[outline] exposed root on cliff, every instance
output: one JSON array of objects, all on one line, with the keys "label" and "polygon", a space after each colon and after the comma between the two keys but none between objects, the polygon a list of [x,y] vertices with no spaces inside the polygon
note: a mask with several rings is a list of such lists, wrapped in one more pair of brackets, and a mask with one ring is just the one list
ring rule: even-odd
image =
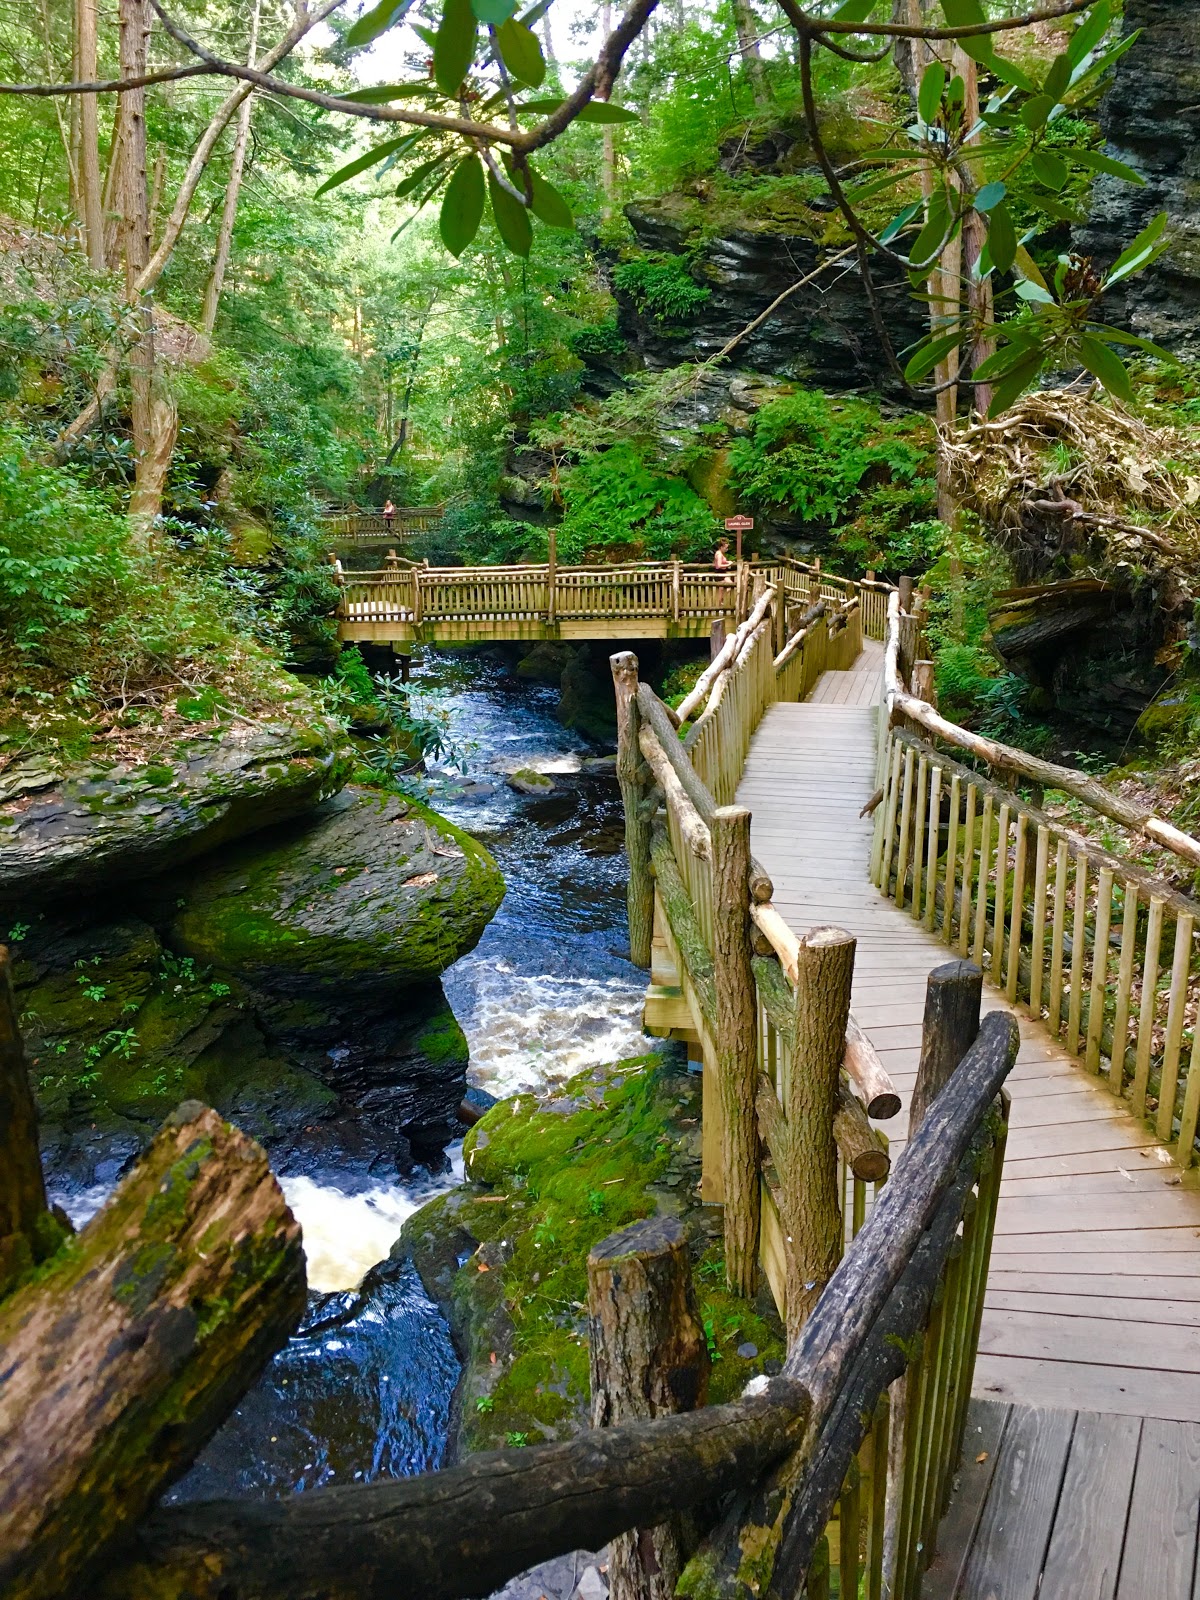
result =
[{"label": "exposed root on cliff", "polygon": [[1059,556],[1081,555],[1099,570],[1123,566],[1170,578],[1188,599],[1200,593],[1200,436],[1175,428],[1154,426],[1090,392],[1066,389],[1029,394],[999,419],[978,422],[942,435],[952,489],[961,502],[1002,538],[1026,574],[1041,573]]}]

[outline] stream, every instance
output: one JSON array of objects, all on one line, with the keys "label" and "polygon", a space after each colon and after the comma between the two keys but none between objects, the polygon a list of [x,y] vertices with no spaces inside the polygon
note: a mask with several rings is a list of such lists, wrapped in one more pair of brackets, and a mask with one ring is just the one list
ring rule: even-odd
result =
[{"label": "stream", "polygon": [[[614,774],[586,765],[597,752],[555,719],[558,690],[520,680],[509,664],[488,653],[426,652],[411,689],[415,711],[440,706],[450,714],[450,738],[466,770],[435,766],[429,776],[430,804],[488,845],[504,873],[508,893],[477,948],[444,974],[445,990],[470,1044],[469,1083],[499,1098],[570,1076],[588,1066],[646,1051],[640,1016],[645,978],[627,959],[622,812]],[[442,1460],[459,1366],[448,1328],[410,1266],[373,1275],[366,1295],[357,1291],[364,1274],[386,1257],[406,1218],[426,1200],[462,1180],[461,1142],[449,1148],[444,1170],[384,1184],[347,1182],[335,1169],[281,1180],[303,1229],[311,1295],[305,1322],[173,1493],[172,1500],[285,1492],[330,1483],[409,1474],[437,1467]],[[517,794],[504,778],[522,767],[550,775],[554,790],[532,798]]]}]

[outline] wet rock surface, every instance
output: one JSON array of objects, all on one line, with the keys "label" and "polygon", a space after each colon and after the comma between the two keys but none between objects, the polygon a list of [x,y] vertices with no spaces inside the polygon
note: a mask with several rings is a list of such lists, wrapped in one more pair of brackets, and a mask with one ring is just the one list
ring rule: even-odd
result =
[{"label": "wet rock surface", "polygon": [[1112,87],[1102,103],[1101,120],[1110,153],[1139,172],[1146,184],[1141,188],[1104,175],[1094,185],[1089,223],[1074,232],[1074,245],[1106,267],[1154,216],[1166,209],[1170,220],[1168,250],[1154,265],[1126,280],[1105,299],[1106,321],[1118,321],[1189,359],[1200,357],[1200,111],[1200,4],[1195,0],[1125,0],[1124,30],[1145,30],[1116,67]]},{"label": "wet rock surface", "polygon": [[169,758],[143,765],[89,763],[75,768],[48,758],[14,758],[5,765],[0,787],[0,906],[23,908],[143,877],[268,826],[302,814],[341,787],[350,772],[340,733],[330,724],[313,717],[295,725],[232,724],[215,733],[180,742]]}]

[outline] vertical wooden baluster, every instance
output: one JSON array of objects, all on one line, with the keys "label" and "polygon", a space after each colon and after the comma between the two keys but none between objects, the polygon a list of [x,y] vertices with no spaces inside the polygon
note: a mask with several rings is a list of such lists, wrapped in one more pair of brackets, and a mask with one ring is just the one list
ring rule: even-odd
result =
[{"label": "vertical wooden baluster", "polygon": [[1085,1063],[1088,1070],[1098,1074],[1100,1070],[1101,1046],[1108,985],[1112,899],[1114,876],[1113,870],[1107,866],[1101,868],[1098,879],[1095,933],[1094,937],[1092,974],[1089,998]]},{"label": "vertical wooden baluster", "polygon": [[1156,1129],[1159,1139],[1165,1144],[1172,1139],[1180,1059],[1185,1021],[1185,1004],[1187,999],[1194,920],[1189,913],[1180,913],[1177,919],[1168,1014],[1165,1038]]},{"label": "vertical wooden baluster", "polygon": [[898,908],[904,908],[907,870],[909,854],[909,831],[911,819],[915,760],[913,748],[905,746],[904,761],[904,780],[897,862],[897,875],[895,901]]},{"label": "vertical wooden baluster", "polygon": [[932,772],[929,801],[927,829],[927,862],[925,878],[926,888],[926,901],[924,915],[924,924],[929,931],[933,931],[936,906],[938,875],[938,849],[940,841],[940,811],[942,767],[934,765]]},{"label": "vertical wooden baluster", "polygon": [[1112,1053],[1110,1065],[1110,1086],[1119,1097],[1123,1092],[1125,1059],[1127,1050],[1129,1013],[1134,964],[1136,956],[1136,939],[1138,915],[1138,887],[1130,881],[1123,885],[1125,897],[1121,942],[1121,952],[1115,1006]]},{"label": "vertical wooden baluster", "polygon": [[1065,926],[1067,881],[1069,869],[1069,851],[1066,839],[1059,839],[1056,847],[1049,995],[1049,1028],[1056,1037],[1061,1027]]},{"label": "vertical wooden baluster", "polygon": [[1193,1162],[1197,1125],[1200,1120],[1200,1014],[1193,1024],[1193,1042],[1188,1071],[1181,1122],[1180,1136],[1176,1151],[1176,1160],[1181,1167],[1188,1168]]},{"label": "vertical wooden baluster", "polygon": [[857,1597],[859,1593],[859,1557],[861,1514],[861,1483],[857,1461],[852,1461],[839,1504],[838,1576],[839,1574],[839,1596]]},{"label": "vertical wooden baluster", "polygon": [[883,1571],[887,1510],[887,1503],[890,1409],[886,1392],[877,1406],[871,1440],[871,1479],[865,1600],[883,1600]]},{"label": "vertical wooden baluster", "polygon": [[941,929],[942,936],[947,945],[953,942],[954,911],[957,894],[957,862],[960,809],[962,800],[961,791],[961,775],[955,771],[951,777],[949,815]]},{"label": "vertical wooden baluster", "polygon": [[1088,887],[1088,863],[1086,855],[1080,850],[1075,859],[1074,893],[1075,897],[1072,937],[1072,951],[1066,1048],[1073,1055],[1078,1055],[1080,1046]]},{"label": "vertical wooden baluster", "polygon": [[989,880],[991,873],[991,848],[994,801],[989,792],[985,797],[981,823],[973,952],[973,958],[976,965],[983,967],[983,962],[989,894]]},{"label": "vertical wooden baluster", "polygon": [[1020,958],[1023,934],[1025,890],[1026,886],[1028,843],[1028,818],[1024,812],[1018,811],[1016,822],[1016,833],[1010,917],[1008,927],[1008,963],[1005,990],[1010,1003],[1016,1002],[1020,973]]},{"label": "vertical wooden baluster", "polygon": [[971,892],[974,864],[975,819],[977,794],[976,784],[968,780],[967,789],[966,816],[964,826],[961,894],[960,903],[958,948],[961,955],[965,957],[968,951],[971,935]]},{"label": "vertical wooden baluster", "polygon": [[881,844],[882,854],[878,887],[886,897],[890,896],[890,872],[897,812],[903,747],[893,739],[891,746],[885,816]]},{"label": "vertical wooden baluster", "polygon": [[992,983],[997,987],[1001,986],[1003,975],[1003,961],[1007,912],[1007,876],[1011,807],[1008,802],[1002,802],[999,815],[995,865],[995,904],[992,925],[992,943],[990,973]]},{"label": "vertical wooden baluster", "polygon": [[921,916],[921,896],[924,861],[924,833],[928,804],[927,798],[929,770],[927,757],[922,753],[919,760],[915,796],[913,823],[913,879],[911,908],[913,916],[917,918]]},{"label": "vertical wooden baluster", "polygon": [[1148,1083],[1152,1057],[1154,1023],[1157,1006],[1157,986],[1163,917],[1165,902],[1161,896],[1152,895],[1147,926],[1146,949],[1142,972],[1142,989],[1135,1060],[1135,1072],[1130,1094],[1131,1107],[1137,1117],[1145,1116]]},{"label": "vertical wooden baluster", "polygon": [[1031,948],[1031,965],[1029,1007],[1033,1017],[1040,1020],[1044,980],[1044,942],[1048,876],[1049,830],[1045,825],[1039,825],[1037,831]]}]

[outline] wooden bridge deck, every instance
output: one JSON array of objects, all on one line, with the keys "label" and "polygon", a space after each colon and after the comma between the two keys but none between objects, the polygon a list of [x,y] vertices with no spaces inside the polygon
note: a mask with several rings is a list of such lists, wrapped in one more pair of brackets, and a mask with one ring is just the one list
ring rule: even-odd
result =
[{"label": "wooden bridge deck", "polygon": [[[1200,1203],[1194,1177],[1184,1177],[1149,1131],[1018,1007],[1023,1044],[1011,1079],[1012,1115],[974,1393],[1013,1406],[1009,1452],[1024,1476],[1021,1516],[1008,1516],[1008,1534],[989,1532],[1000,1513],[989,1498],[972,1530],[957,1582],[928,1593],[963,1600],[1032,1600],[1052,1547],[1054,1517],[1069,1469],[1079,1478],[1078,1509],[1110,1552],[1135,1494],[1150,1520],[1150,1539],[1176,1551],[1169,1581],[1143,1583],[1128,1558],[1095,1582],[1048,1574],[1039,1589],[1043,1600],[1193,1596],[1200,1458]],[[868,877],[872,823],[858,813],[875,788],[876,711],[883,647],[870,641],[853,671],[825,673],[807,703],[772,705],[754,737],[737,800],[753,810],[753,849],[776,883],[775,903],[798,934],[819,923],[843,924],[858,937],[854,1008],[905,1097],[915,1082],[927,973],[951,956],[945,945],[877,892]],[[1018,1534],[1035,1552],[1032,1579],[995,1581],[995,1551]],[[1021,1408],[1051,1410],[1059,1419],[1041,1436]],[[899,1149],[907,1119],[907,1103],[889,1135]],[[985,986],[985,1008],[1006,1007],[1004,996]],[[1041,1444],[1020,1444],[1031,1427]],[[992,1496],[1006,1479],[991,1476]]]}]

